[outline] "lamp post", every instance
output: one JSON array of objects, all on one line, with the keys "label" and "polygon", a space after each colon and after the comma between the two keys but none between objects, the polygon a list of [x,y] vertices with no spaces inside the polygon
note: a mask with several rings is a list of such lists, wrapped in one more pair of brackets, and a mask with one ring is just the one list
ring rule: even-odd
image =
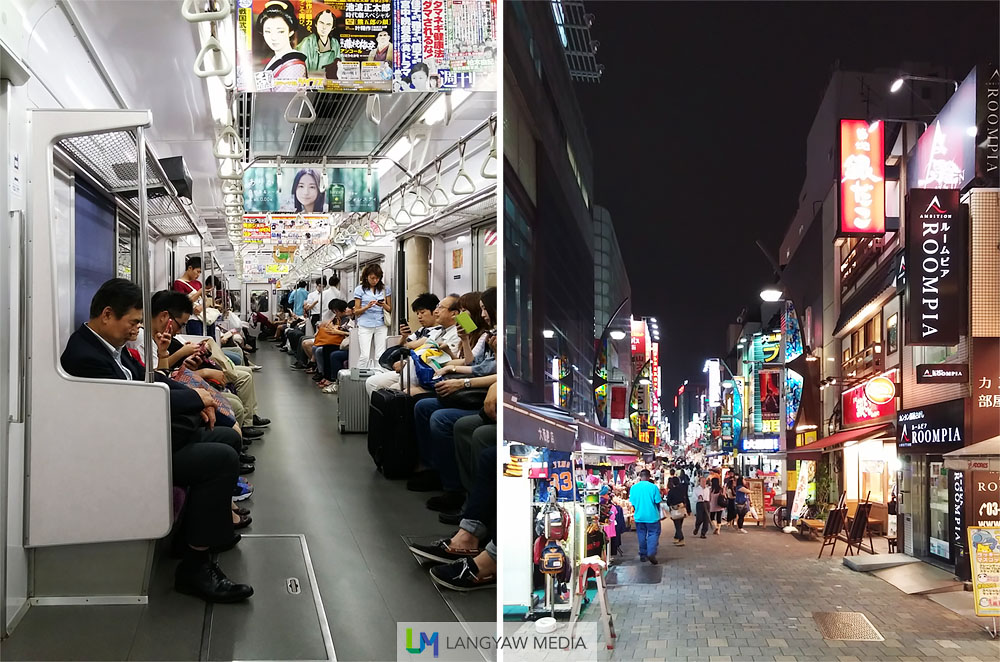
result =
[{"label": "lamp post", "polygon": [[903,86],[905,81],[908,80],[927,82],[948,83],[953,84],[955,92],[959,86],[958,81],[952,79],[939,77],[903,74],[893,82],[890,88],[890,93],[897,93]]},{"label": "lamp post", "polygon": [[[622,340],[627,336],[619,330],[611,331],[612,325],[629,300],[629,297],[625,297],[618,306],[607,322],[596,347],[592,379],[594,410],[599,424],[603,427],[607,427],[608,419],[606,406],[602,412],[598,406],[600,389],[604,388],[605,394],[605,403],[607,399],[607,343],[609,335],[615,340]],[[600,374],[602,361],[601,356],[603,352],[604,358],[604,367],[605,375]]]}]

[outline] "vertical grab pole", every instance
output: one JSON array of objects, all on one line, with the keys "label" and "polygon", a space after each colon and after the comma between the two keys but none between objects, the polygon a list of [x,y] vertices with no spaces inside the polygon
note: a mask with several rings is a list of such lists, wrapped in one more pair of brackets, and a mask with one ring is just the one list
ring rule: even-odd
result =
[{"label": "vertical grab pole", "polygon": [[[221,311],[220,304],[215,300],[217,295],[221,291],[221,287],[215,276],[215,260],[216,254],[214,244],[211,256],[211,279],[213,283],[213,304],[217,309]],[[206,336],[207,334],[207,327],[206,329]]]},{"label": "vertical grab pole", "polygon": [[199,240],[201,264],[202,268],[201,277],[201,282],[202,286],[201,291],[202,294],[201,299],[202,314],[203,330],[203,335],[208,335],[207,312],[207,296],[205,284],[205,263],[204,238],[199,230]]},{"label": "vertical grab pole", "polygon": [[146,145],[145,131],[144,127],[137,127],[138,193],[140,232],[140,247],[141,253],[139,257],[143,303],[143,351],[145,359],[146,369],[145,381],[151,384],[154,380],[154,369],[158,358],[153,355],[154,340],[151,325],[151,290],[149,256],[149,241],[147,196]]}]

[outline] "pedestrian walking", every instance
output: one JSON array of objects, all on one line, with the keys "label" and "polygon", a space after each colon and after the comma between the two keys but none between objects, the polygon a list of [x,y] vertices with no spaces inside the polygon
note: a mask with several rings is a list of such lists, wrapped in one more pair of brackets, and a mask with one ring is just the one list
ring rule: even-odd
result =
[{"label": "pedestrian walking", "polygon": [[735,507],[737,515],[737,524],[739,533],[748,533],[744,528],[744,520],[749,509],[749,496],[750,491],[744,484],[744,478],[741,476],[738,477],[734,488],[735,500]]},{"label": "pedestrian walking", "polygon": [[679,547],[684,545],[684,536],[682,528],[684,520],[688,513],[686,505],[687,499],[687,492],[676,476],[668,482],[667,504],[670,510],[670,516],[674,524],[675,529],[674,544]]},{"label": "pedestrian walking", "polygon": [[709,510],[709,515],[712,525],[714,535],[720,535],[722,513],[727,507],[720,503],[720,497],[724,500],[725,498],[722,486],[718,477],[713,477],[711,480]]},{"label": "pedestrian walking", "polygon": [[729,526],[734,527],[737,516],[735,498],[735,479],[730,475],[726,480],[725,488],[724,492],[727,500],[727,514],[726,521]]},{"label": "pedestrian walking", "polygon": [[639,474],[640,480],[631,487],[629,494],[629,500],[635,509],[634,518],[638,541],[640,561],[649,561],[655,566],[658,562],[656,555],[659,537],[661,533],[660,510],[661,497],[659,488],[652,482],[649,470],[643,469]]},{"label": "pedestrian walking", "polygon": [[[694,529],[694,534],[702,538],[706,538],[710,517],[709,510],[711,495],[707,480],[704,476],[698,477],[698,484],[694,489],[694,495],[696,510],[696,517]],[[699,528],[701,532],[699,536]]]},{"label": "pedestrian walking", "polygon": [[689,514],[694,512],[691,507],[690,495],[691,481],[690,477],[687,474],[684,469],[680,469],[678,478],[684,490],[686,507]]}]

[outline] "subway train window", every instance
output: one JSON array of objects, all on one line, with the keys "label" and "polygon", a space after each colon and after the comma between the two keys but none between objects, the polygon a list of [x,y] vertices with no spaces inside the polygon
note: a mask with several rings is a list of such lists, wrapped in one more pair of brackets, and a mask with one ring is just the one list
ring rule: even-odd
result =
[{"label": "subway train window", "polygon": [[8,193],[0,195],[0,264],[11,264],[14,287],[0,289],[0,324],[11,365],[0,397],[0,451],[4,465],[0,616],[4,660],[99,659],[396,660],[398,627],[429,621],[463,627],[496,620],[497,173],[497,2],[443,3],[426,11],[418,0],[359,3],[311,0],[91,0],[79,2],[13,0],[0,27],[0,141],[8,153],[0,168]]}]

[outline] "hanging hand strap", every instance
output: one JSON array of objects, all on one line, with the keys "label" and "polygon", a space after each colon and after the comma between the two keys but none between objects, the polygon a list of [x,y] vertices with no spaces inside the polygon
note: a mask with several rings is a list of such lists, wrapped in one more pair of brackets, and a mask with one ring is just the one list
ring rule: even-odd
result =
[{"label": "hanging hand strap", "polygon": [[483,163],[480,172],[481,177],[488,179],[497,179],[497,173],[494,164],[494,169],[490,172],[487,171],[487,167],[491,162],[496,164],[497,158],[496,116],[490,119],[490,125],[491,141],[489,154]]},{"label": "hanging hand strap", "polygon": [[[243,168],[241,163],[238,159],[226,158],[220,165],[218,171],[218,176],[224,180],[242,180],[243,176]],[[226,162],[231,162],[233,165],[231,173],[225,175],[223,167]]]},{"label": "hanging hand strap", "polygon": [[[204,43],[198,53],[193,67],[195,75],[201,78],[206,78],[215,76],[222,77],[227,76],[232,70],[232,64],[226,56],[222,49],[220,42],[215,37],[210,36]],[[217,69],[205,69],[205,60],[209,53],[214,51],[218,53],[218,56],[221,63]]]},{"label": "hanging hand strap", "polygon": [[442,163],[440,158],[435,161],[436,177],[434,187],[428,200],[430,207],[444,207],[448,205],[449,201],[447,193],[441,185],[441,171]]},{"label": "hanging hand strap", "polygon": [[419,217],[426,216],[429,211],[427,200],[422,196],[421,191],[427,188],[421,185],[421,176],[418,174],[416,181],[416,186],[414,190],[416,197],[409,210],[409,214],[414,217]]},{"label": "hanging hand strap", "polygon": [[215,0],[219,8],[215,11],[210,10],[206,11],[195,9],[196,1],[200,6],[204,6],[204,0],[185,0],[184,1],[181,8],[181,12],[184,19],[191,23],[214,21],[225,19],[231,13],[231,8],[228,0]]},{"label": "hanging hand strap", "polygon": [[[285,111],[284,116],[285,120],[293,124],[311,124],[316,120],[317,116],[315,108],[304,90],[300,90],[294,95]],[[297,111],[293,115],[292,108],[297,100],[302,102]],[[303,117],[299,115],[303,107],[310,113]]]},{"label": "hanging hand strap", "polygon": [[378,94],[369,94],[366,100],[366,108],[367,116],[374,124],[379,125],[382,118],[380,98]]},{"label": "hanging hand strap", "polygon": [[[458,171],[451,190],[452,194],[459,195],[468,195],[476,192],[476,185],[465,169],[465,158],[466,144],[463,139],[458,145],[458,149],[460,156]],[[464,180],[468,185],[468,190],[463,189],[458,185]]]},{"label": "hanging hand strap", "polygon": [[[237,158],[242,159],[246,148],[233,126],[225,126],[222,130],[213,147],[213,153],[216,158]],[[231,143],[233,147],[232,151],[228,152],[223,149],[230,146]]]}]

